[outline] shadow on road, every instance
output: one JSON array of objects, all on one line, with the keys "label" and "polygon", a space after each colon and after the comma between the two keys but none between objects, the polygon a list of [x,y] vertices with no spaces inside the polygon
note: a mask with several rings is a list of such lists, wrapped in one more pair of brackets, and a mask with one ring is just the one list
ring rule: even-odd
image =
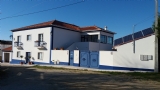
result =
[{"label": "shadow on road", "polygon": [[152,85],[148,85],[144,87],[148,82],[138,82],[129,77],[119,76],[113,76],[108,74],[92,73],[88,73],[88,71],[68,70],[55,70],[57,69],[51,70],[47,70],[37,69],[29,67],[19,66],[2,66],[1,69],[3,71],[6,73],[5,76],[3,74],[3,78],[0,78],[0,90],[11,90],[9,89],[16,90],[84,90],[107,90],[118,89],[116,90],[132,89],[130,90],[139,89],[146,88],[146,89],[150,88],[156,90],[160,87],[157,87],[156,84]]}]

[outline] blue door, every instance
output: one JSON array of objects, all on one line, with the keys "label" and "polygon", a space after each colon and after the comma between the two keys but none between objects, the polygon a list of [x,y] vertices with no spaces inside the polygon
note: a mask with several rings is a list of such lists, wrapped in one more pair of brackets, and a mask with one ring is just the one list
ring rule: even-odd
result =
[{"label": "blue door", "polygon": [[99,53],[97,52],[90,52],[90,67],[93,68],[98,68],[99,66]]},{"label": "blue door", "polygon": [[30,58],[28,58],[32,55],[31,54],[30,52],[26,52],[26,63],[28,63]]},{"label": "blue door", "polygon": [[69,65],[73,66],[74,56],[74,51],[70,51],[69,61]]},{"label": "blue door", "polygon": [[80,67],[89,67],[89,52],[87,51],[83,51],[85,52],[80,52]]}]

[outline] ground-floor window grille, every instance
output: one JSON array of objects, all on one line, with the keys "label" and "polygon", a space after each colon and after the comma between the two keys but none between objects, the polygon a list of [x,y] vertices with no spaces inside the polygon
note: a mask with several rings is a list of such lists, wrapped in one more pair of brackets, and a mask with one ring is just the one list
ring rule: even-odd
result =
[{"label": "ground-floor window grille", "polygon": [[140,60],[144,61],[153,60],[153,56],[151,55],[140,55]]},{"label": "ground-floor window grille", "polygon": [[17,51],[17,57],[20,58],[20,51]]}]

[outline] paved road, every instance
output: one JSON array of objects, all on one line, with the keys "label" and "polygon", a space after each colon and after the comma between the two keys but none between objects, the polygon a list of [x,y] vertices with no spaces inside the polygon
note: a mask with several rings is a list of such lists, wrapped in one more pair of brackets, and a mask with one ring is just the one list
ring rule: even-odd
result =
[{"label": "paved road", "polygon": [[129,90],[127,89],[134,90],[160,90],[160,82],[150,81],[142,81],[133,79],[130,77],[126,76],[112,75],[99,73],[90,71],[72,70],[53,69],[53,70],[36,69],[31,67],[19,66],[5,66],[5,65],[0,69],[5,70],[6,73],[7,71],[7,76],[3,77],[0,77],[0,90]]}]

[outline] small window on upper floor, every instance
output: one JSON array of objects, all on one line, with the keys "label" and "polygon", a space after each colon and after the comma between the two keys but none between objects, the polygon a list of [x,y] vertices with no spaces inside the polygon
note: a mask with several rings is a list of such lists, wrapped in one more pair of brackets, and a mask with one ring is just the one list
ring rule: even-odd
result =
[{"label": "small window on upper floor", "polygon": [[103,35],[101,35],[100,39],[101,43],[107,43],[107,36]]},{"label": "small window on upper floor", "polygon": [[107,39],[107,43],[109,44],[113,44],[113,37],[108,36]]},{"label": "small window on upper floor", "polygon": [[30,41],[31,39],[31,35],[27,35],[27,41]]},{"label": "small window on upper floor", "polygon": [[21,36],[17,36],[17,42],[21,42]]}]

